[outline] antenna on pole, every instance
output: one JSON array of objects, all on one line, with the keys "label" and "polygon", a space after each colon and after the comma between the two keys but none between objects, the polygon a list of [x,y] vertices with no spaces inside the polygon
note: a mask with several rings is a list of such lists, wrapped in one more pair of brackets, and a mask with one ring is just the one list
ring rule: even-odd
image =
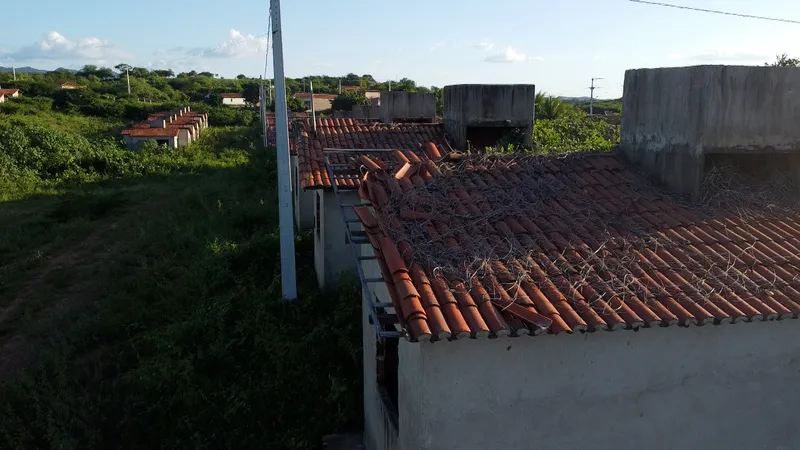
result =
[{"label": "antenna on pole", "polygon": [[292,202],[289,146],[288,135],[288,121],[282,40],[280,0],[271,0],[270,7],[273,38],[273,62],[276,93],[275,114],[278,184],[278,191],[280,234],[281,274],[282,293],[285,300],[291,301],[297,299],[296,272],[295,261],[293,207]]},{"label": "antenna on pole", "polygon": [[594,90],[599,88],[602,86],[595,86],[594,83],[597,80],[602,80],[605,78],[592,78],[591,80],[590,95],[590,105],[589,116],[593,115]]}]

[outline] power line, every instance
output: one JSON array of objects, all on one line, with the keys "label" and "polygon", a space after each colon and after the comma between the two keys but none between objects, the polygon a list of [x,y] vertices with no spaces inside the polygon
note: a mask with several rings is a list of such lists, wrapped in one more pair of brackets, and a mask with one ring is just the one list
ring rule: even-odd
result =
[{"label": "power line", "polygon": [[[265,55],[264,79],[267,79],[268,71],[269,58],[270,42],[272,23],[271,19],[268,24],[267,39],[267,43]],[[270,13],[271,15],[271,11],[270,9]]]},{"label": "power line", "polygon": [[800,24],[800,21],[796,20],[778,18],[761,16],[747,14],[735,13],[723,11],[684,6],[666,3],[655,2],[643,0],[628,0],[631,2],[671,8],[696,11],[724,15],[733,16],[743,18],[755,19],[796,24]]}]

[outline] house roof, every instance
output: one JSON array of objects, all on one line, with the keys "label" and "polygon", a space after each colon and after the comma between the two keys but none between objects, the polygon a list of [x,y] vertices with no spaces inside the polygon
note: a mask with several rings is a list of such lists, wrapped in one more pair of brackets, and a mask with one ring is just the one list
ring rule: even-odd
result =
[{"label": "house roof", "polygon": [[[313,94],[315,99],[333,100],[338,96],[334,94],[332,94],[314,93],[316,94]],[[294,94],[296,98],[302,99],[306,99],[311,97],[311,93],[298,93]]]},{"label": "house roof", "polygon": [[0,89],[0,94],[9,95],[9,96],[12,95],[16,94],[18,92],[22,92],[18,89],[15,88],[11,89]]},{"label": "house roof", "polygon": [[168,127],[164,128],[136,128],[123,130],[121,134],[124,135],[128,135],[136,137],[175,137],[179,135],[180,127]]},{"label": "house roof", "polygon": [[373,206],[355,208],[374,249],[400,323],[412,340],[630,329],[658,326],[685,326],[796,318],[800,310],[800,215],[791,211],[749,206],[747,215],[742,209],[689,205],[652,186],[645,177],[625,166],[615,154],[588,154],[565,157],[486,157],[479,160],[448,156],[443,159],[406,163],[394,171],[369,158],[360,158],[366,174],[359,192]]},{"label": "house roof", "polygon": [[62,87],[80,87],[80,85],[76,83],[72,82],[64,82],[59,84]]},{"label": "house roof", "polygon": [[[396,149],[404,152],[364,152],[363,154],[383,161],[390,166],[412,157],[408,154],[423,154],[422,145],[431,141],[443,151],[449,148],[442,124],[390,124],[367,120],[345,118],[317,119],[317,132],[313,131],[312,122],[308,120],[302,121],[297,143],[297,149],[301,188],[331,188],[331,181],[325,167],[325,155],[323,150],[327,148],[346,149]],[[327,154],[333,164],[352,164],[352,170],[338,178],[337,186],[355,188],[360,184],[358,155],[338,153]]]},{"label": "house roof", "polygon": [[243,94],[239,93],[222,93],[219,95],[223,98],[232,98],[230,99],[237,98],[244,98]]}]

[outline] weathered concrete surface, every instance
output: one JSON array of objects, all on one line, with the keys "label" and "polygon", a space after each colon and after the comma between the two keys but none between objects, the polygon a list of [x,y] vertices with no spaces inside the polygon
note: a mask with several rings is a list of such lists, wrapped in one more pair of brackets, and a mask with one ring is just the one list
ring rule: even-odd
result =
[{"label": "weathered concrete surface", "polygon": [[800,440],[800,428],[793,412],[800,394],[800,324],[795,320],[683,328],[676,327],[570,335],[508,338],[429,343],[400,342],[399,436],[400,448],[426,450],[473,450],[523,448],[560,449],[729,449],[796,449]]},{"label": "weathered concrete surface", "polygon": [[658,180],[678,193],[697,194],[704,175],[706,155],[725,153],[775,153],[800,151],[800,72],[800,68],[752,67],[739,66],[696,66],[690,67],[628,70],[625,75],[622,122],[621,147],[624,155]]},{"label": "weathered concrete surface", "polygon": [[[356,261],[346,237],[346,225],[342,220],[339,203],[333,191],[317,190],[314,194],[314,215],[315,219],[314,232],[315,254],[315,268],[319,287],[335,287],[343,273],[356,273]],[[341,204],[360,204],[364,202],[354,189],[349,191],[340,191]],[[361,230],[360,226],[350,225],[352,230]]]},{"label": "weathered concrete surface", "polygon": [[431,93],[413,92],[396,91],[392,92],[380,92],[380,105],[379,109],[380,117],[382,122],[390,122],[396,119],[434,119],[436,115],[436,102],[435,95]]},{"label": "weathered concrete surface", "polygon": [[290,160],[292,179],[292,192],[294,200],[294,205],[295,223],[298,230],[307,230],[313,228],[315,219],[314,212],[314,196],[316,195],[314,191],[301,188],[300,184],[298,155],[291,155]]},{"label": "weathered concrete surface", "polygon": [[[370,300],[366,292],[362,292],[362,312],[364,403],[365,422],[364,427],[364,443],[366,450],[401,450],[398,444],[397,411],[391,411],[389,405],[385,402],[377,381],[377,336],[375,327],[369,322]],[[376,260],[367,260],[362,263],[365,276],[369,278],[382,278],[380,267]],[[377,297],[380,302],[391,302],[385,282],[370,284],[371,293]],[[375,257],[374,250],[371,245],[362,245],[361,250],[361,256],[368,257]],[[392,309],[388,308],[389,312],[393,313]]]},{"label": "weathered concrete surface", "polygon": [[525,133],[526,145],[530,145],[533,130],[535,99],[535,85],[495,85],[465,84],[445,86],[443,111],[445,130],[451,138],[455,147],[459,149],[467,149],[467,128],[474,127],[521,129]]}]

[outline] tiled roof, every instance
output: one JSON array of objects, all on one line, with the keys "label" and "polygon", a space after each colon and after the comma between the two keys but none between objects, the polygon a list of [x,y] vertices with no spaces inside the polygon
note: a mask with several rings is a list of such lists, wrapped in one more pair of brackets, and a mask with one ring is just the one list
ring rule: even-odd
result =
[{"label": "tiled roof", "polygon": [[10,96],[15,94],[18,92],[22,92],[18,89],[14,88],[15,89],[0,89],[0,94],[2,94]]},{"label": "tiled roof", "polygon": [[[310,120],[304,121],[298,137],[297,148],[301,188],[324,188],[331,187],[331,182],[325,168],[324,148],[349,149],[397,149],[405,152],[365,152],[364,154],[379,159],[390,165],[410,158],[409,151],[413,154],[423,154],[422,145],[428,142],[434,142],[442,152],[450,148],[447,142],[442,124],[390,124],[373,121],[344,118],[317,119],[317,132],[312,131],[312,124]],[[336,184],[342,187],[357,187],[360,183],[358,155],[338,153],[329,153],[330,161],[335,164],[354,164],[350,174],[344,174]]]},{"label": "tiled roof", "polygon": [[179,135],[180,127],[168,127],[166,128],[135,128],[131,129],[123,130],[121,134],[124,135],[128,135],[138,137],[174,137]]},{"label": "tiled roof", "polygon": [[[292,137],[295,122],[309,117],[308,113],[300,112],[288,112],[288,119],[289,146],[291,155],[297,155],[297,150],[296,141]],[[267,137],[268,145],[273,147],[276,145],[275,122],[275,112],[267,112],[266,118],[267,130]]]},{"label": "tiled roof", "polygon": [[64,82],[59,85],[62,87],[80,87],[80,85],[76,83],[72,82]]},{"label": "tiled roof", "polygon": [[[334,99],[338,96],[334,94],[321,94],[314,93],[316,94],[313,94],[315,99],[319,99],[332,100]],[[307,99],[311,97],[311,93],[297,93],[296,92],[295,97],[301,99]]]},{"label": "tiled roof", "polygon": [[626,167],[615,154],[590,154],[565,157],[497,157],[478,160],[457,159],[406,164],[391,172],[368,158],[360,159],[367,172],[359,192],[373,206],[356,208],[377,256],[398,318],[412,340],[630,329],[658,326],[685,326],[796,318],[800,310],[800,214],[763,208],[755,217],[712,207],[688,205],[650,185],[646,178]]},{"label": "tiled roof", "polygon": [[222,93],[219,95],[223,98],[244,98],[242,93]]}]

